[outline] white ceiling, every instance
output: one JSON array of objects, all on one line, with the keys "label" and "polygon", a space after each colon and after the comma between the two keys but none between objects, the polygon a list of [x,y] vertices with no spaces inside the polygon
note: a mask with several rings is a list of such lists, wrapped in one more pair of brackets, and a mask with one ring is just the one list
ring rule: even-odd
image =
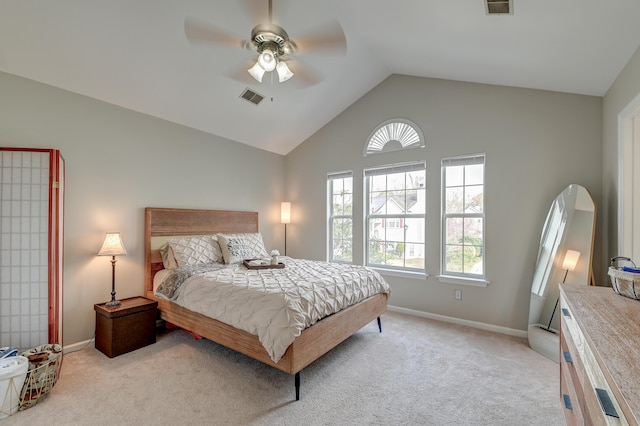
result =
[{"label": "white ceiling", "polygon": [[[238,81],[232,78],[253,56],[250,51],[224,46],[200,47],[187,42],[184,32],[185,17],[194,17],[208,22],[214,27],[248,40],[253,25],[267,21],[267,0],[0,0],[0,70],[74,92],[280,154],[286,154],[391,74],[402,74],[603,96],[640,44],[640,0],[514,0],[514,15],[486,16],[483,0],[273,0],[274,22],[284,27],[292,39],[308,34],[308,30],[338,20],[344,29],[348,45],[346,56],[309,55],[299,58],[304,64],[327,76],[319,84],[301,89],[295,77],[284,83]],[[246,86],[268,97],[258,107],[238,98]],[[259,18],[249,5],[257,3],[264,11]]]}]

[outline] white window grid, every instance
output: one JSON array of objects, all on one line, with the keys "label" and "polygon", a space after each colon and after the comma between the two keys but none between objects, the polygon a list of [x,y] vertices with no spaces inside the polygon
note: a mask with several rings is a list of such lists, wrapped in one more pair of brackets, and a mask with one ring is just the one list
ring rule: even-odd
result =
[{"label": "white window grid", "polygon": [[[413,272],[424,272],[426,263],[425,255],[426,239],[426,205],[422,206],[421,213],[412,213],[405,211],[381,214],[372,212],[371,199],[371,178],[375,176],[391,175],[401,173],[422,172],[422,187],[413,189],[420,195],[423,205],[426,198],[426,162],[413,162],[396,164],[368,169],[364,170],[365,180],[365,236],[366,240],[365,249],[365,264],[368,266],[393,270]],[[372,258],[370,237],[373,231],[371,224],[384,222],[401,222],[405,224],[402,230],[402,238],[394,237],[388,241],[386,234],[380,240],[380,244],[386,245],[390,242],[396,241],[404,245],[404,250],[398,250],[403,253],[396,253],[401,259],[402,266],[387,262],[388,256],[387,247],[384,248],[384,262],[375,262]],[[411,238],[407,230],[409,222],[416,226],[415,236]],[[420,266],[412,266],[408,256],[415,256]]]},{"label": "white window grid", "polygon": [[[442,195],[441,204],[442,208],[441,237],[441,274],[447,276],[456,276],[465,278],[482,279],[486,276],[485,223],[485,208],[484,204],[485,184],[485,154],[474,154],[472,155],[444,158],[441,163],[442,173]],[[482,222],[481,233],[481,244],[479,248],[482,255],[481,262],[468,270],[464,269],[464,260],[462,260],[462,271],[454,271],[449,268],[447,264],[447,223],[449,219],[459,219],[463,221],[466,219],[477,219]],[[483,201],[481,211],[477,212],[467,211],[450,213],[446,211],[447,201],[447,188],[453,187],[448,185],[446,175],[446,169],[449,167],[479,165],[483,166],[482,180],[481,184],[467,185],[464,176],[462,185],[455,185],[462,189],[463,194],[461,199],[465,200],[466,192],[470,187],[478,188],[482,187]],[[463,231],[463,241],[461,244],[463,251],[465,246],[464,242],[465,236]]]},{"label": "white window grid", "polygon": [[[329,174],[327,178],[328,200],[328,253],[327,257],[330,262],[343,263],[352,263],[353,259],[353,174],[350,170],[345,172],[333,173]],[[342,213],[334,211],[335,202],[334,197],[338,195],[341,200],[343,204]],[[341,196],[335,193],[335,189],[339,184],[343,189]],[[338,242],[334,239],[338,227],[342,235]]]}]

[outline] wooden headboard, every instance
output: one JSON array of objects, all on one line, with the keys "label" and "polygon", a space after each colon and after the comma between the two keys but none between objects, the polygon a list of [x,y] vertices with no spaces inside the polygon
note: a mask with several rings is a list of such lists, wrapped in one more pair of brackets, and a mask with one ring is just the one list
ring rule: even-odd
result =
[{"label": "wooden headboard", "polygon": [[157,270],[161,268],[162,261],[159,249],[169,237],[191,235],[210,235],[218,233],[249,233],[258,232],[258,212],[211,210],[181,209],[169,208],[155,208],[147,207],[145,211],[145,297],[153,296],[153,276]]}]

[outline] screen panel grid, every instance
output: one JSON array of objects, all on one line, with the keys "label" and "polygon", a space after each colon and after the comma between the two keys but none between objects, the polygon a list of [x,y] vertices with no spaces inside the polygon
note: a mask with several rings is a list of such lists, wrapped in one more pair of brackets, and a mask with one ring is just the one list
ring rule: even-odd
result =
[{"label": "screen panel grid", "polygon": [[49,200],[49,172],[50,152],[0,151],[0,319],[0,347],[7,346],[24,349],[48,343],[48,252]]}]

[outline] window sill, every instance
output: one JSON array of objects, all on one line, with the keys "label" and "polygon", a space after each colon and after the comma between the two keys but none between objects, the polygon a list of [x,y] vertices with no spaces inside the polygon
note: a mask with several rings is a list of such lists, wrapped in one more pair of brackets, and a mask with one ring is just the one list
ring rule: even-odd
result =
[{"label": "window sill", "polygon": [[440,282],[444,283],[464,285],[478,287],[487,287],[490,281],[483,279],[454,276],[446,275],[438,275],[437,278]]},{"label": "window sill", "polygon": [[378,272],[382,275],[399,277],[406,278],[422,280],[426,280],[429,276],[429,274],[425,272],[402,271],[398,270],[390,269],[385,269],[383,268],[370,266],[370,268]]}]

